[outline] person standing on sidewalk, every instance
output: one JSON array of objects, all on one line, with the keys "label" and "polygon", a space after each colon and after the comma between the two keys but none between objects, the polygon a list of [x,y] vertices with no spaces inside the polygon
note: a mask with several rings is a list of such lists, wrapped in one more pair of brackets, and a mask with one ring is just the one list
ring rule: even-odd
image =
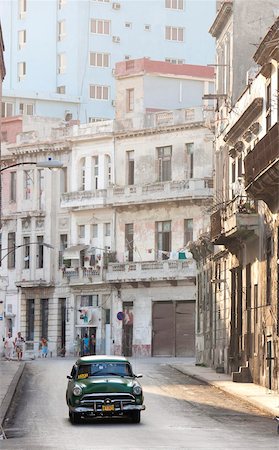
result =
[{"label": "person standing on sidewalk", "polygon": [[48,354],[48,343],[47,339],[43,337],[41,340],[42,356],[42,358],[46,358]]},{"label": "person standing on sidewalk", "polygon": [[25,341],[23,337],[21,336],[21,332],[18,332],[16,337],[15,342],[14,342],[17,355],[17,358],[19,361],[22,360],[23,354],[23,350]]},{"label": "person standing on sidewalk", "polygon": [[4,342],[5,354],[6,359],[9,361],[12,359],[14,347],[15,347],[15,344],[14,344],[11,332],[8,332],[8,336],[6,338]]}]

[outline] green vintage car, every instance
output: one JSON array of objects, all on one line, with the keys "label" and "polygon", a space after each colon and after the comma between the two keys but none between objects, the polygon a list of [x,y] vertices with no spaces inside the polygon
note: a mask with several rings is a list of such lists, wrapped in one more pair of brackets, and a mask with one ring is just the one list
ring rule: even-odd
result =
[{"label": "green vintage car", "polygon": [[82,417],[98,417],[129,416],[134,423],[139,423],[141,416],[141,410],[144,410],[142,388],[137,379],[143,375],[134,375],[130,362],[124,357],[102,355],[81,357],[77,360],[72,369],[71,374],[68,378],[68,384],[66,394],[66,399],[69,410],[69,416],[72,423],[78,423]]}]

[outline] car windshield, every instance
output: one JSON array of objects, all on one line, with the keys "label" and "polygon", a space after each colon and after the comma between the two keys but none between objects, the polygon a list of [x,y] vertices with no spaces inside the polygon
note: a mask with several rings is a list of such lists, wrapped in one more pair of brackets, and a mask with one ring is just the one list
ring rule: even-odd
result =
[{"label": "car windshield", "polygon": [[109,362],[97,362],[99,363],[83,364],[79,365],[78,368],[77,379],[83,379],[94,376],[126,376],[130,377],[133,376],[132,368],[129,363]]}]

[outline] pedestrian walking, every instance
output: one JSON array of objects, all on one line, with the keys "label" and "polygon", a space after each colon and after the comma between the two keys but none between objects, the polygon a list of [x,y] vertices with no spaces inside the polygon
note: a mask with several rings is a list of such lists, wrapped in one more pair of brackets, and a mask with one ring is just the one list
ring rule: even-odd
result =
[{"label": "pedestrian walking", "polygon": [[41,340],[42,356],[42,358],[46,358],[48,354],[48,343],[47,339],[43,337]]},{"label": "pedestrian walking", "polygon": [[89,354],[89,338],[87,333],[86,332],[82,340],[83,344],[83,355],[85,356]]},{"label": "pedestrian walking", "polygon": [[96,353],[96,341],[95,336],[92,332],[90,339],[90,353],[91,355],[95,355]]},{"label": "pedestrian walking", "polygon": [[17,336],[14,342],[15,347],[17,355],[17,359],[20,360],[22,360],[23,354],[23,352],[25,340],[22,336],[20,331],[19,333],[18,331]]},{"label": "pedestrian walking", "polygon": [[13,355],[13,353],[15,345],[12,337],[12,333],[10,332],[8,332],[8,336],[6,338],[4,342],[5,354],[6,359],[9,361],[12,359]]},{"label": "pedestrian walking", "polygon": [[74,345],[75,356],[80,356],[81,354],[81,339],[79,335],[80,334],[77,334]]}]

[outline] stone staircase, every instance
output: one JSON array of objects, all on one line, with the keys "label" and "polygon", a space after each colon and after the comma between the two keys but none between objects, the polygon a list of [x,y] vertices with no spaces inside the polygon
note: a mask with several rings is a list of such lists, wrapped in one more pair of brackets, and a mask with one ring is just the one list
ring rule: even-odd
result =
[{"label": "stone staircase", "polygon": [[237,372],[232,372],[232,380],[233,382],[246,383],[251,383],[253,382],[249,366],[240,366],[239,371]]}]

